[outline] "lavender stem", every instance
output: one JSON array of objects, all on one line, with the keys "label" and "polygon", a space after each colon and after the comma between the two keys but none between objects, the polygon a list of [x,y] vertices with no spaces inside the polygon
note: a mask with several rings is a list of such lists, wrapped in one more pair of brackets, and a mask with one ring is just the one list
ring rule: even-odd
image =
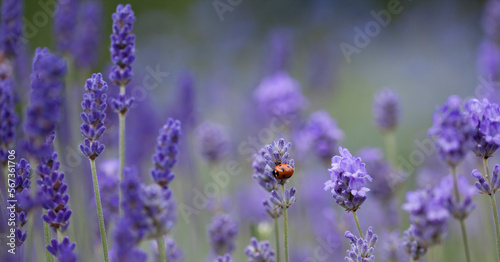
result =
[{"label": "lavender stem", "polygon": [[[469,262],[471,261],[470,256],[470,252],[469,248],[467,232],[465,222],[463,219],[459,221],[461,226],[462,239],[463,239],[465,255],[466,255],[466,261]],[[458,187],[457,177],[456,172],[456,168],[454,165],[450,165],[451,172],[453,177],[454,191],[455,197],[457,201],[457,203],[460,203],[460,195]]]},{"label": "lavender stem", "polygon": [[[284,242],[285,260],[287,262],[289,262],[288,251],[288,238],[287,219],[287,208],[285,203],[283,203],[284,207],[283,209],[284,223]],[[285,186],[286,185],[282,184],[282,188],[283,196],[285,195]]]},{"label": "lavender stem", "polygon": [[107,242],[105,228],[103,216],[103,212],[101,202],[97,175],[95,161],[96,160],[90,159],[90,163],[92,172],[93,183],[97,210],[100,230],[102,247],[103,249],[104,258],[105,262],[109,262],[108,253]]},{"label": "lavender stem", "polygon": [[359,222],[356,212],[356,211],[351,212],[353,213],[353,216],[357,227],[358,233],[359,233],[361,238],[364,239],[364,238]]},{"label": "lavender stem", "polygon": [[[43,223],[44,231],[44,238],[45,246],[49,245],[50,243],[51,236],[50,235],[49,226],[47,223]],[[46,250],[46,254],[47,262],[53,262],[53,257],[48,250]],[[43,212],[46,216],[47,212],[44,208]]]},{"label": "lavender stem", "polygon": [[396,165],[396,155],[397,151],[396,142],[396,137],[394,131],[389,131],[391,132],[386,132],[384,136],[385,136],[385,141],[386,153],[389,161],[394,168]]},{"label": "lavender stem", "polygon": [[165,242],[163,236],[157,238],[157,243],[159,254],[159,261],[162,262],[168,262],[168,257],[167,259],[166,253]]},{"label": "lavender stem", "polygon": [[64,237],[63,236],[61,230],[57,230],[57,238],[58,242],[62,242]]},{"label": "lavender stem", "polygon": [[[500,227],[498,219],[498,215],[497,211],[496,202],[494,195],[495,194],[489,194],[491,204],[492,208],[492,211],[494,219],[495,231],[496,239],[497,251],[498,261],[500,261]],[[488,181],[488,184],[491,185],[491,180],[489,174],[488,162],[487,158],[483,158],[483,164],[485,172],[485,175]]]},{"label": "lavender stem", "polygon": [[277,262],[280,262],[280,249],[279,232],[279,223],[278,218],[275,218],[274,221],[274,223],[276,247]]}]

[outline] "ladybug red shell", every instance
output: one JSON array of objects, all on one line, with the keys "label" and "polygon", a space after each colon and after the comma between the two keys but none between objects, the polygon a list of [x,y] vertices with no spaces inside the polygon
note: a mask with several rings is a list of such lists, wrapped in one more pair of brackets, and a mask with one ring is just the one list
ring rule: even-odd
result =
[{"label": "ladybug red shell", "polygon": [[288,164],[281,164],[276,166],[274,171],[273,172],[274,177],[277,179],[284,179],[284,180],[288,179],[293,175],[294,171],[293,167]]}]

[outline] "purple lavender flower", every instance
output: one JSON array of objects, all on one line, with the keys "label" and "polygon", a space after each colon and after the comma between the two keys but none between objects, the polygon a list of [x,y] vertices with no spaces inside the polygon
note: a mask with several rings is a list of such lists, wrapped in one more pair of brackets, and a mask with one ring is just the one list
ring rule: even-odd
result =
[{"label": "purple lavender flower", "polygon": [[22,194],[29,194],[31,186],[31,167],[26,159],[22,158],[19,163],[15,163],[15,179],[14,183],[15,193],[15,199],[19,202],[16,205],[17,218],[16,229],[16,246],[21,246],[27,238],[27,231],[22,230],[23,226],[27,223],[28,219],[28,211],[22,208],[19,203]]},{"label": "purple lavender flower", "polygon": [[380,129],[385,132],[389,132],[393,131],[397,126],[399,122],[401,112],[400,105],[400,99],[398,95],[394,90],[390,89],[382,89],[377,92],[374,97],[373,104],[373,113],[376,125]]},{"label": "purple lavender flower", "polygon": [[478,189],[480,193],[485,194],[491,195],[496,193],[500,187],[500,179],[498,179],[499,169],[500,171],[500,166],[496,164],[492,174],[490,182],[487,182],[481,173],[476,169],[475,168],[472,172],[472,176],[476,178],[478,180],[475,184],[476,188]]},{"label": "purple lavender flower", "polygon": [[39,158],[44,157],[44,155],[50,155],[50,151],[46,148],[45,143],[47,138],[54,130],[59,118],[60,93],[63,86],[63,78],[66,73],[66,62],[59,57],[50,53],[47,48],[41,49],[36,49],[33,61],[33,72],[31,75],[31,83],[30,104],[28,108],[24,130],[27,137],[27,141],[25,146],[28,152]]},{"label": "purple lavender flower", "polygon": [[250,245],[248,245],[245,249],[245,254],[250,258],[246,261],[249,262],[274,262],[276,261],[275,256],[275,252],[271,249],[269,241],[265,241],[259,242],[256,238],[252,237],[250,241]]},{"label": "purple lavender flower", "polygon": [[77,257],[74,251],[76,244],[70,242],[69,237],[65,237],[62,242],[59,243],[56,239],[51,239],[51,244],[46,246],[47,250],[59,260],[57,261],[64,262],[75,262],[77,261]]},{"label": "purple lavender flower", "polygon": [[63,1],[59,1],[56,10],[54,14],[54,36],[56,37],[58,50],[63,53],[70,52],[76,36],[75,31],[77,23],[78,4],[78,0],[67,0]]},{"label": "purple lavender flower", "polygon": [[209,122],[206,122],[197,127],[197,134],[198,142],[202,156],[210,163],[216,163],[221,160],[224,155],[228,153],[230,143],[229,140],[229,135],[224,127],[218,124]]},{"label": "purple lavender flower", "polygon": [[76,30],[75,40],[73,44],[73,50],[76,65],[81,68],[91,68],[98,62],[101,36],[102,19],[103,7],[101,1],[97,0],[89,1],[80,3],[79,10],[78,24]]},{"label": "purple lavender flower", "polygon": [[458,220],[465,220],[468,216],[475,208],[476,205],[472,202],[472,197],[476,194],[474,186],[469,185],[465,177],[461,176],[457,176],[458,190],[461,195],[461,201],[457,202],[458,201],[453,195],[453,177],[450,175],[441,179],[440,185],[435,189],[436,194],[438,198],[440,198],[446,208],[451,215]]},{"label": "purple lavender flower", "polygon": [[106,82],[102,78],[101,73],[91,75],[93,76],[87,80],[85,86],[85,92],[83,96],[83,100],[81,104],[83,111],[80,116],[83,122],[80,127],[83,137],[85,137],[84,143],[80,145],[80,150],[85,156],[91,160],[93,160],[99,156],[104,150],[104,145],[99,143],[98,139],[103,135],[106,129],[104,122],[106,115],[105,110],[107,106],[106,102],[107,96],[106,91],[108,87]]},{"label": "purple lavender flower", "polygon": [[356,237],[355,235],[348,231],[345,232],[345,237],[350,239],[351,249],[347,251],[347,256],[345,257],[345,261],[350,262],[363,262],[374,261],[375,257],[373,254],[375,245],[378,239],[377,235],[373,233],[373,228],[370,226],[367,231],[364,239]]},{"label": "purple lavender flower", "polygon": [[[497,43],[489,39],[484,39],[479,47],[479,51],[477,65],[478,73],[486,79],[489,80],[498,80],[500,76],[500,48]],[[494,88],[494,86],[485,86],[490,88]],[[481,84],[485,85],[489,82],[483,83]]]},{"label": "purple lavender flower", "polygon": [[404,232],[404,235],[402,241],[402,245],[404,248],[407,254],[415,261],[419,260],[422,257],[427,253],[428,247],[423,245],[416,237],[415,234],[416,227],[414,225],[410,225],[409,229]]},{"label": "purple lavender flower", "polygon": [[353,212],[360,208],[367,197],[366,193],[370,191],[365,185],[367,181],[372,181],[371,177],[367,172],[364,164],[361,160],[361,158],[352,156],[348,149],[339,147],[340,156],[337,155],[332,158],[331,169],[328,169],[331,179],[325,182],[325,191],[330,190],[337,204],[343,207],[348,212],[353,211]]},{"label": "purple lavender flower", "polygon": [[110,99],[111,108],[117,113],[122,114],[120,115],[125,115],[129,108],[131,108],[135,101],[133,97],[126,98],[128,97],[124,96],[126,95],[120,94],[117,99],[113,98]]},{"label": "purple lavender flower", "polygon": [[[283,214],[283,209],[281,203],[277,205],[273,201],[269,200],[265,200],[262,204],[263,205],[265,210],[266,210],[267,215],[273,219],[276,219],[282,216]],[[272,192],[277,192],[273,190]]]},{"label": "purple lavender flower", "polygon": [[298,143],[303,147],[312,149],[314,153],[324,161],[329,161],[332,155],[339,153],[335,150],[338,148],[339,141],[344,137],[343,131],[338,128],[336,121],[332,118],[327,111],[318,111],[312,114],[311,114],[305,127],[301,132],[301,143]]},{"label": "purple lavender flower", "polygon": [[115,84],[121,87],[125,87],[130,81],[133,75],[132,65],[135,60],[135,36],[132,31],[135,20],[134,12],[129,4],[126,5],[118,4],[116,11],[112,16],[113,22],[113,32],[110,37],[111,39],[111,45],[110,49],[111,53],[111,60],[114,65],[113,66],[109,77]]},{"label": "purple lavender flower", "polygon": [[258,109],[264,116],[279,116],[289,118],[296,116],[305,108],[307,102],[301,91],[299,82],[289,76],[287,72],[281,71],[263,79],[257,88],[254,92],[254,98],[257,103]]},{"label": "purple lavender flower", "polygon": [[387,232],[381,236],[380,240],[382,241],[380,250],[381,250],[381,257],[382,261],[405,261],[405,255],[403,247],[401,244],[402,239],[401,239],[399,230],[396,230],[392,232]]},{"label": "purple lavender flower", "polygon": [[[271,144],[265,146],[264,149],[266,152],[263,157],[266,163],[265,169],[264,173],[267,175],[271,174],[275,169],[275,167],[281,164],[289,164],[294,170],[295,166],[294,164],[295,162],[293,158],[292,160],[289,152],[293,146],[291,142],[286,143],[284,139],[280,138],[277,142],[273,140]],[[275,178],[279,184],[284,185],[288,179],[279,179]]]},{"label": "purple lavender flower", "polygon": [[22,36],[23,22],[22,23],[23,9],[23,1],[19,0],[4,0],[2,3],[2,10],[0,32],[0,50],[3,50],[7,57],[11,58],[15,56],[19,48],[19,42]]},{"label": "purple lavender flower", "polygon": [[473,136],[474,146],[475,144],[474,152],[477,156],[486,159],[492,156],[498,148],[500,144],[500,107],[494,103],[490,103],[486,98],[481,101],[474,99],[469,99],[465,105],[466,114],[472,125],[475,129]]},{"label": "purple lavender flower", "polygon": [[447,224],[447,220],[449,216],[449,212],[444,205],[443,200],[437,196],[433,189],[427,188],[423,190],[407,192],[406,196],[407,202],[403,205],[403,209],[408,212],[410,221],[414,226],[413,234],[414,234],[420,244],[427,247],[432,245],[439,244],[446,237]]},{"label": "purple lavender flower", "polygon": [[218,255],[222,255],[234,252],[235,247],[235,243],[238,232],[238,224],[227,214],[218,214],[213,218],[211,223],[208,227],[208,235],[211,247],[214,254]]},{"label": "purple lavender flower", "polygon": [[18,119],[15,113],[15,108],[13,92],[13,81],[9,78],[0,78],[0,166],[6,166],[7,164],[8,151],[11,147],[12,143],[14,142],[16,130],[16,126]]},{"label": "purple lavender flower", "polygon": [[[44,159],[38,166],[38,170],[39,178],[37,182],[44,196],[44,200],[42,207],[47,210],[47,214],[41,215],[44,221],[55,230],[65,231],[69,225],[69,219],[72,214],[72,210],[68,207],[69,197],[67,193],[67,185],[64,180],[65,174],[59,171],[60,163],[57,159],[58,155],[56,152],[53,152],[50,157]],[[48,146],[52,148],[53,136]]]},{"label": "purple lavender flower", "polygon": [[357,153],[366,165],[366,170],[374,180],[372,184],[371,194],[376,198],[385,202],[390,201],[394,194],[392,186],[389,182],[391,178],[392,171],[390,163],[385,159],[383,152],[378,148],[364,147]]},{"label": "purple lavender flower", "polygon": [[218,256],[215,260],[214,262],[233,262],[233,261],[230,254],[226,254],[222,256]]},{"label": "purple lavender flower", "polygon": [[466,115],[460,109],[461,98],[455,95],[456,96],[450,96],[442,107],[437,107],[437,109],[433,116],[433,125],[428,132],[429,136],[435,140],[435,144],[441,157],[448,165],[455,166],[462,161],[466,155],[473,147],[472,140],[474,129]]},{"label": "purple lavender flower", "polygon": [[278,181],[274,176],[271,168],[266,168],[267,162],[264,156],[267,152],[265,148],[261,148],[257,154],[254,154],[254,160],[252,165],[254,170],[253,178],[258,181],[259,185],[267,191],[270,192],[278,188]]},{"label": "purple lavender flower", "polygon": [[181,135],[181,130],[180,121],[169,118],[166,123],[159,131],[159,135],[157,139],[156,153],[153,157],[154,168],[151,170],[151,174],[155,182],[162,187],[166,187],[173,180],[175,176],[172,169],[177,162],[177,158],[179,153],[179,146],[178,146]]},{"label": "purple lavender flower", "polygon": [[294,204],[296,199],[295,198],[296,190],[293,186],[290,190],[285,190],[284,195],[283,197],[278,194],[276,190],[271,191],[271,196],[269,200],[272,203],[276,206],[282,209],[287,209]]},{"label": "purple lavender flower", "polygon": [[137,247],[138,244],[141,238],[137,230],[130,230],[134,228],[135,224],[132,219],[131,219],[126,216],[119,219],[115,228],[113,237],[115,241],[110,256],[111,261],[116,262],[145,262],[147,259],[147,254],[143,251]]},{"label": "purple lavender flower", "polygon": [[[165,241],[166,249],[167,262],[179,262],[183,260],[184,259],[184,255],[183,253],[176,244],[174,239],[170,238],[164,237]],[[152,241],[151,244],[151,249],[156,259],[156,261],[160,261],[159,260],[158,246],[156,241]]]}]

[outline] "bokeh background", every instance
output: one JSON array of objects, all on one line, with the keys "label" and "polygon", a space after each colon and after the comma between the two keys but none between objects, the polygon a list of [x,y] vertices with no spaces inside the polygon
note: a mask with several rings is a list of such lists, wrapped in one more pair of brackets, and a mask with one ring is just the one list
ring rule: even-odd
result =
[{"label": "bokeh background", "polygon": [[[482,25],[485,1],[399,1],[399,14],[391,14],[390,22],[362,48],[347,60],[340,47],[343,42],[354,45],[357,27],[364,30],[367,24],[376,20],[371,13],[386,10],[393,1],[341,1],[321,0],[299,1],[242,1],[220,16],[214,6],[217,1],[129,1],[137,17],[135,25],[137,59],[134,65],[134,79],[127,90],[138,100],[127,119],[127,166],[136,167],[145,181],[150,181],[149,172],[158,130],[169,116],[184,119],[182,147],[173,188],[179,207],[178,222],[172,234],[185,255],[185,261],[204,261],[211,258],[206,229],[213,214],[208,203],[206,208],[187,219],[182,215],[182,205],[193,206],[193,200],[213,178],[208,174],[226,171],[227,163],[237,162],[241,172],[230,177],[229,185],[221,188],[226,210],[238,223],[239,231],[235,261],[245,261],[243,251],[251,235],[265,236],[272,226],[271,220],[266,218],[260,202],[268,197],[252,177],[252,152],[280,136],[293,143],[298,139],[293,128],[300,129],[311,113],[320,110],[328,111],[345,135],[340,144],[354,152],[366,147],[378,147],[384,150],[384,136],[375,126],[372,113],[373,95],[381,88],[390,87],[398,92],[401,102],[401,120],[396,132],[397,156],[408,160],[417,147],[416,141],[424,140],[432,123],[432,112],[452,94],[473,98],[481,79],[492,77],[480,70],[480,47],[486,38]],[[328,179],[327,166],[313,155],[295,148],[291,155],[296,159],[296,172],[289,184],[297,188],[297,203],[289,210],[291,261],[342,261],[349,242],[343,238],[343,230],[356,231],[351,217],[336,206],[329,192],[324,192],[322,184]],[[408,172],[396,192],[396,211],[384,211],[383,204],[370,198],[359,212],[363,228],[373,225],[381,240],[376,249],[376,261],[384,261],[382,252],[386,252],[389,232],[404,231],[409,225],[407,217],[400,207],[406,191],[438,182],[448,171],[435,154],[426,154],[425,159]],[[283,69],[300,83],[302,93],[307,99],[306,107],[293,120],[292,130],[277,132],[263,138],[259,132],[271,125],[257,108],[254,92],[263,78]],[[73,223],[68,235],[76,242],[81,261],[100,261],[98,234],[92,197],[91,177],[85,160],[67,172],[71,193],[71,205],[74,210]],[[475,261],[494,261],[495,253],[492,225],[486,197],[476,196],[477,208],[467,221]],[[206,120],[222,125],[231,140],[227,152],[217,164],[211,166],[202,158],[197,141],[197,130]],[[107,75],[110,67],[109,50],[111,27],[111,15],[120,1],[104,1],[102,41],[98,49],[99,61],[91,70],[79,70],[68,88],[74,88],[76,98],[83,92],[84,80],[93,72],[102,72]],[[434,261],[463,261],[458,224],[450,219],[448,240],[433,250]],[[35,47],[55,47],[51,19],[45,26],[36,26],[24,51],[27,72]],[[100,174],[113,171],[113,159],[117,157],[117,117],[110,113],[105,156],[97,161]],[[167,73],[152,90],[145,89],[142,82],[152,69]],[[41,9],[40,1],[26,1],[26,21],[31,21]],[[328,239],[334,239],[326,258],[314,258],[314,250]],[[459,173],[468,176],[477,163],[473,156],[459,168]],[[38,262],[43,253],[40,247],[33,247],[25,259]],[[77,154],[78,139],[74,139],[63,146],[62,150]],[[72,113],[65,113],[62,129],[79,130],[70,124],[73,118]],[[193,78],[192,91],[185,91],[183,77],[187,74]],[[30,86],[27,81],[21,88],[25,100]],[[256,138],[258,147],[246,145],[251,137]],[[387,227],[386,221],[396,219],[396,227]],[[34,233],[33,241],[42,243],[41,236]],[[402,262],[408,260],[400,249]],[[497,100],[493,92],[488,98]],[[111,86],[111,94],[118,89]],[[149,251],[148,243],[143,248]]]}]

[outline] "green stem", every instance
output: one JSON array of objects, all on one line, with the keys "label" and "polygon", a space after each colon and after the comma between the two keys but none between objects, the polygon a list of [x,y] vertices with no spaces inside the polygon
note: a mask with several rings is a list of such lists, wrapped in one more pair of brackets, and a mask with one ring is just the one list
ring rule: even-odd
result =
[{"label": "green stem", "polygon": [[388,159],[392,166],[396,166],[396,154],[397,150],[396,143],[396,137],[394,131],[390,131],[392,132],[386,132],[384,136],[385,136],[385,142],[386,152]]},{"label": "green stem", "polygon": [[100,196],[99,187],[96,169],[95,160],[90,160],[90,162],[92,173],[93,182],[96,204],[98,217],[101,237],[102,249],[103,247],[104,260],[107,262],[109,261],[106,235],[104,221],[102,208]]},{"label": "green stem", "polygon": [[[284,217],[284,243],[285,261],[288,262],[289,262],[288,251],[288,238],[287,219],[287,208],[285,205],[285,203],[283,203],[284,207],[283,213]],[[283,196],[284,198],[285,190],[285,186],[286,185],[282,184],[282,188]]]},{"label": "green stem", "polygon": [[357,215],[356,211],[351,212],[353,213],[353,215],[356,225],[358,232],[361,238],[364,239],[364,238],[360,225]]},{"label": "green stem", "polygon": [[159,254],[159,262],[168,262],[166,254],[165,242],[163,236],[162,236],[158,238],[157,237],[157,242]]},{"label": "green stem", "polygon": [[62,242],[63,238],[63,236],[61,230],[57,230],[57,238],[58,242]]},{"label": "green stem", "polygon": [[[44,231],[44,241],[46,246],[49,245],[50,245],[51,237],[49,226],[47,223],[43,223]],[[53,262],[53,257],[50,252],[49,253],[47,249],[46,251],[46,254],[47,262]],[[46,214],[47,214],[47,211],[44,209],[43,213]]]},{"label": "green stem", "polygon": [[274,220],[275,238],[276,244],[276,248],[277,262],[280,262],[280,249],[279,232],[279,223],[278,218],[275,218]]},{"label": "green stem", "polygon": [[[470,251],[468,241],[467,231],[466,228],[465,222],[463,219],[459,221],[461,226],[462,239],[464,244],[464,250],[466,257],[466,261],[469,262],[471,261],[470,255]],[[459,191],[456,171],[456,167],[452,165],[450,165],[450,169],[453,177],[454,193],[457,203],[460,203],[460,195]]]},{"label": "green stem", "polygon": [[[120,166],[119,171],[120,177],[120,181],[123,181],[124,172],[125,160],[125,114],[123,113],[119,113],[119,158]],[[121,187],[119,187],[119,207],[118,207],[120,216],[122,213],[121,204],[122,198],[122,194]],[[120,86],[120,95],[124,95],[125,93],[125,86]]]},{"label": "green stem", "polygon": [[[492,210],[494,221],[496,240],[496,241],[498,261],[500,261],[500,227],[499,223],[497,210],[495,196],[494,198],[494,194],[489,194]],[[489,171],[487,159],[483,158],[483,164],[485,172],[485,175],[490,186],[491,188],[491,180],[489,175]]]}]

